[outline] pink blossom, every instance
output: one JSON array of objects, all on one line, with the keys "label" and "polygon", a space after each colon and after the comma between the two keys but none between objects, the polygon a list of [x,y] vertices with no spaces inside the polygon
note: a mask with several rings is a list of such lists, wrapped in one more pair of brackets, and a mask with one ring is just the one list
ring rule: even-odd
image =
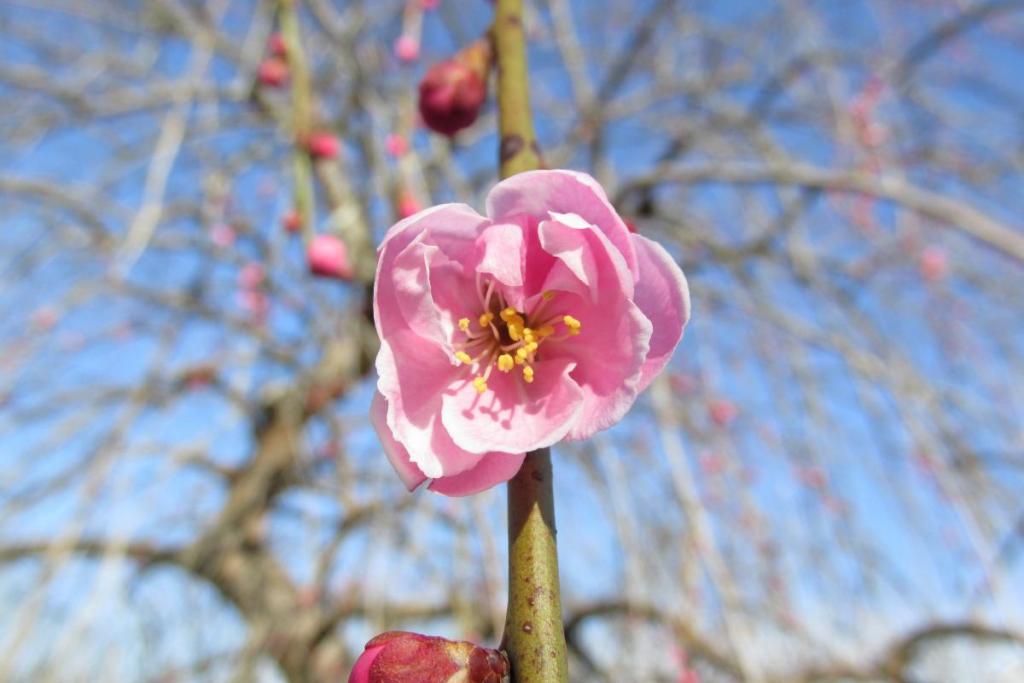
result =
[{"label": "pink blossom", "polygon": [[690,312],[686,280],[672,257],[655,241],[630,233],[595,180],[583,173],[555,170],[523,173],[497,184],[488,197],[486,217],[464,205],[450,204],[430,208],[399,222],[389,230],[380,248],[374,300],[375,320],[382,343],[376,363],[380,381],[370,414],[390,460],[409,490],[432,478],[431,489],[449,495],[468,495],[512,478],[527,452],[567,439],[583,439],[616,423],[669,360],[681,337]]},{"label": "pink blossom", "polygon": [[465,641],[454,641],[408,632],[386,632],[371,639],[356,662],[349,678],[349,683],[444,683],[457,680],[466,683],[500,683],[508,678],[510,668],[507,658],[499,651],[480,647]]},{"label": "pink blossom", "polygon": [[408,153],[409,149],[408,143],[404,136],[398,133],[390,133],[385,140],[385,149],[389,155],[396,158],[401,157]]},{"label": "pink blossom", "polygon": [[352,272],[345,243],[336,236],[324,234],[315,236],[307,246],[307,258],[310,270],[315,275],[340,279],[347,279],[352,276]]},{"label": "pink blossom", "polygon": [[317,132],[310,135],[306,143],[307,150],[312,157],[319,159],[324,159],[335,158],[340,151],[340,143],[337,137],[331,133],[327,132]]},{"label": "pink blossom", "polygon": [[410,63],[415,61],[419,58],[420,50],[419,42],[414,37],[403,34],[395,41],[394,48],[394,53],[397,59],[404,63]]},{"label": "pink blossom", "polygon": [[926,281],[933,282],[943,279],[946,275],[949,267],[946,253],[941,247],[933,246],[928,246],[921,253],[919,261],[919,268],[921,275]]},{"label": "pink blossom", "polygon": [[423,10],[433,10],[437,8],[440,4],[440,0],[420,0],[420,5]]}]

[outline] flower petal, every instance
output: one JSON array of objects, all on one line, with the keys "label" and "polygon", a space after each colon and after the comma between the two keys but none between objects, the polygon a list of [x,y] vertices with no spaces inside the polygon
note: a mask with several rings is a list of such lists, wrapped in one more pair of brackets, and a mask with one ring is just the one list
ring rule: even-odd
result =
[{"label": "flower petal", "polygon": [[[569,358],[577,363],[571,375],[583,391],[583,409],[578,420],[566,435],[570,439],[582,439],[612,425],[624,416],[635,400],[642,368],[649,351],[652,324],[632,300],[632,276],[621,254],[600,230],[558,220],[543,221],[539,227],[540,242],[547,251],[557,257],[565,269],[587,289],[587,296],[580,296],[566,292],[552,300],[549,312],[570,314],[582,323],[580,333],[560,341],[547,341],[542,348],[544,359]],[[552,278],[560,270],[552,268]]]},{"label": "flower petal", "polygon": [[678,265],[660,244],[635,233],[633,237],[638,257],[639,276],[636,286],[634,300],[644,314],[653,324],[650,348],[638,386],[638,391],[643,391],[668,362],[682,337],[690,315],[690,300],[687,280]]},{"label": "flower petal", "polygon": [[633,243],[630,239],[630,232],[609,201],[604,191],[594,178],[584,173],[564,170],[543,170],[520,173],[502,181],[491,190],[486,201],[486,214],[498,222],[523,213],[541,220],[549,219],[549,212],[574,213],[603,232],[611,243],[619,250],[631,272],[636,274],[637,262]]},{"label": "flower petal", "polygon": [[474,467],[459,474],[433,480],[428,488],[435,492],[450,496],[464,496],[478,493],[498,484],[509,480],[517,473],[525,458],[525,454],[489,453],[482,456],[479,461]]},{"label": "flower petal", "polygon": [[416,464],[412,462],[406,449],[394,437],[393,433],[387,425],[387,407],[386,400],[379,392],[375,392],[371,405],[370,412],[371,422],[380,439],[386,456],[407,489],[411,491],[418,487],[427,478]]},{"label": "flower petal", "polygon": [[494,451],[521,453],[552,445],[563,438],[575,422],[582,407],[582,392],[569,375],[575,365],[571,359],[564,359],[534,363],[535,380],[531,383],[524,382],[518,366],[508,373],[494,370],[487,381],[488,390],[480,394],[470,381],[469,375],[451,385],[443,395],[441,420],[454,442],[460,447],[472,452],[483,453]]}]

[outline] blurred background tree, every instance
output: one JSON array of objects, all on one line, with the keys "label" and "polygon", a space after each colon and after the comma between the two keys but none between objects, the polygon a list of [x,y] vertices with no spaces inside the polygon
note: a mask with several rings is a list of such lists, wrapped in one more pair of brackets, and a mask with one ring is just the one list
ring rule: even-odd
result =
[{"label": "blurred background tree", "polygon": [[[592,440],[555,449],[563,583],[573,679],[579,681],[1024,681],[1024,431],[1024,229],[1024,83],[1024,2],[951,0],[812,2],[532,0],[527,17],[534,107],[545,164],[595,174],[633,225],[677,255],[690,280],[695,316],[673,364],[620,426]],[[0,254],[0,681],[342,681],[365,639],[399,626],[497,643],[504,614],[504,495],[498,490],[463,500],[403,491],[367,423],[376,341],[367,308],[375,242],[398,216],[436,202],[463,201],[478,207],[496,175],[494,107],[451,141],[418,127],[415,87],[427,68],[486,32],[492,7],[481,0],[450,1],[7,0],[0,5]],[[303,244],[315,232],[344,238],[352,260],[351,277],[312,276]]]}]

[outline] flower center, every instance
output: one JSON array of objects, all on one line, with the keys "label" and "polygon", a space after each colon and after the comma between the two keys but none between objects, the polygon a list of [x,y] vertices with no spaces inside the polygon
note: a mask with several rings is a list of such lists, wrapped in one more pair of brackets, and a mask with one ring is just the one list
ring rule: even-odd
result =
[{"label": "flower center", "polygon": [[480,394],[488,390],[487,382],[493,370],[508,373],[519,366],[524,382],[533,383],[535,376],[534,364],[544,342],[560,341],[579,334],[582,326],[579,320],[568,313],[552,314],[547,312],[548,305],[556,296],[555,292],[547,291],[542,294],[540,301],[529,313],[518,311],[507,304],[500,292],[496,292],[493,279],[484,288],[478,276],[477,292],[482,311],[474,320],[464,316],[458,322],[458,328],[467,338],[455,344],[455,358],[459,364],[468,366],[474,375],[473,385]]}]

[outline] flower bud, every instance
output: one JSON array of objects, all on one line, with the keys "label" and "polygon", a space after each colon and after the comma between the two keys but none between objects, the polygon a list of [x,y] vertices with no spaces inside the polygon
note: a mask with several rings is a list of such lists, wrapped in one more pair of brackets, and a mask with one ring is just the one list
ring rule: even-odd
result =
[{"label": "flower bud", "polygon": [[389,156],[396,158],[402,157],[407,154],[409,150],[409,146],[408,142],[404,136],[398,133],[391,133],[386,137],[385,144],[385,148]]},{"label": "flower bud", "polygon": [[352,272],[345,243],[335,235],[316,235],[309,243],[307,247],[307,258],[310,271],[314,275],[339,279],[348,279],[352,277]]},{"label": "flower bud", "polygon": [[414,62],[419,58],[420,52],[420,47],[419,43],[414,37],[402,34],[395,42],[394,47],[394,54],[399,61],[406,64]]},{"label": "flower bud", "polygon": [[506,656],[499,651],[479,647],[467,641],[454,641],[408,632],[388,632],[379,635],[369,641],[363,653],[356,662],[349,679],[349,683],[445,683],[456,680],[465,683],[507,683],[510,669]]},{"label": "flower bud", "polygon": [[262,61],[258,69],[258,80],[262,85],[270,87],[278,87],[286,83],[289,75],[288,65],[281,59],[276,57],[271,57]]},{"label": "flower bud", "polygon": [[267,47],[271,55],[282,59],[287,57],[287,47],[283,37],[280,33],[274,33],[269,37]]},{"label": "flower bud", "polygon": [[309,154],[315,159],[331,159],[336,157],[340,151],[340,143],[337,137],[331,133],[327,132],[315,132],[310,135],[306,142],[306,147]]},{"label": "flower bud", "polygon": [[450,136],[474,123],[487,96],[487,77],[490,66],[490,48],[486,42],[478,41],[461,52],[452,59],[437,63],[429,69],[419,86],[419,110],[425,124],[436,132]]},{"label": "flower bud", "polygon": [[919,260],[919,268],[922,278],[929,282],[933,282],[938,281],[944,278],[948,272],[949,267],[948,260],[946,253],[941,247],[933,246],[928,246],[921,252]]},{"label": "flower bud", "polygon": [[399,217],[404,219],[417,213],[422,210],[422,206],[414,195],[410,191],[402,190],[399,195],[397,208]]},{"label": "flower bud", "polygon": [[286,213],[281,220],[282,227],[289,233],[298,233],[301,229],[303,224],[302,215],[297,211],[293,210]]}]

